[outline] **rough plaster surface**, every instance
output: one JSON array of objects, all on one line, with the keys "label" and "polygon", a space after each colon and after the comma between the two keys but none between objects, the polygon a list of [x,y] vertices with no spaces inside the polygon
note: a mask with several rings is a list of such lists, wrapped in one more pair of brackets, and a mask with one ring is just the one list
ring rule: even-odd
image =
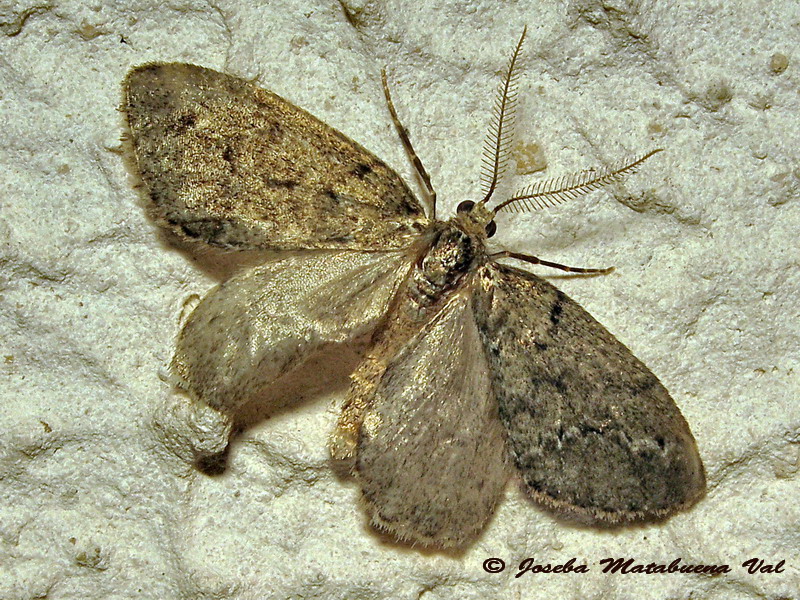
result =
[{"label": "rough plaster surface", "polygon": [[[437,2],[412,10],[403,2],[277,2],[255,8],[244,2],[83,3],[26,0],[0,2],[0,376],[0,598],[401,598],[434,600],[480,598],[797,598],[800,587],[800,447],[798,266],[800,107],[800,8],[791,1],[694,2],[578,1],[573,2]],[[162,377],[186,303],[225,276],[227,266],[170,246],[146,217],[120,157],[119,83],[130,66],[153,60],[184,60],[251,77],[352,136],[410,178],[410,169],[392,129],[380,90],[379,69],[388,65],[398,108],[439,191],[443,214],[478,189],[480,149],[498,76],[524,24],[530,26],[520,90],[518,169],[553,176],[630,157],[658,146],[667,149],[624,185],[546,212],[510,217],[500,222],[499,244],[569,264],[618,267],[610,277],[552,279],[626,343],[667,385],[693,429],[708,472],[709,495],[690,511],[662,524],[605,531],[566,524],[527,502],[513,483],[484,536],[462,555],[421,552],[392,544],[366,528],[354,484],[336,476],[327,462],[326,440],[358,354],[324,357],[277,391],[285,408],[255,418],[234,442],[223,474],[201,475],[169,451],[160,429],[173,399]],[[733,572],[722,575],[603,575],[597,562],[608,556],[655,562],[730,564]],[[556,564],[574,557],[590,566],[590,573],[512,576],[525,557]],[[752,557],[785,562],[782,573],[748,574],[739,564]],[[509,566],[501,575],[484,573],[482,562],[500,556]]]}]

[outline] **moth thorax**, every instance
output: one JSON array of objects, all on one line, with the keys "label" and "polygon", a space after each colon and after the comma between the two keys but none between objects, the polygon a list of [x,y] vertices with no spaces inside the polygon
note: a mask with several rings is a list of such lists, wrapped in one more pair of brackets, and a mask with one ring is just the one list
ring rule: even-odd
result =
[{"label": "moth thorax", "polygon": [[435,239],[419,262],[414,277],[414,283],[422,301],[433,302],[444,292],[457,286],[463,275],[471,269],[476,257],[476,240],[459,228],[448,223]]}]

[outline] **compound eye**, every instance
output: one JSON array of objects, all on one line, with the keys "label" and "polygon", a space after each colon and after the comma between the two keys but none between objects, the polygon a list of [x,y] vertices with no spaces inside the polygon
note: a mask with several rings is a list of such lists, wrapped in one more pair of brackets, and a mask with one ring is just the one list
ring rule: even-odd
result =
[{"label": "compound eye", "polygon": [[457,213],[462,213],[471,211],[475,204],[474,202],[470,201],[463,201],[458,205],[457,209]]},{"label": "compound eye", "polygon": [[487,238],[490,238],[494,236],[496,232],[497,228],[496,224],[493,220],[486,225],[486,232]]}]

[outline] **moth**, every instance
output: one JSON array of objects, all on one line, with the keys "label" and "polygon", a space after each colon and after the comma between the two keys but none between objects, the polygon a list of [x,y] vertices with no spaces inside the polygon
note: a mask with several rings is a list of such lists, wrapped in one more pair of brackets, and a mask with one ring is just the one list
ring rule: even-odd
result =
[{"label": "moth", "polygon": [[485,528],[514,469],[531,499],[563,515],[600,525],[663,518],[696,502],[705,491],[705,471],[687,422],[657,377],[581,307],[547,281],[507,261],[539,264],[579,273],[596,273],[608,270],[572,268],[510,251],[489,252],[486,240],[496,232],[494,217],[503,210],[530,210],[571,199],[630,174],[654,152],[623,166],[537,183],[489,207],[509,156],[523,33],[504,72],[485,149],[482,199],[462,201],[449,221],[436,219],[436,194],[393,105],[384,71],[383,85],[390,114],[425,189],[428,212],[396,173],[363,147],[293,104],[240,78],[186,63],[151,63],[131,69],[124,82],[123,111],[127,117],[135,164],[160,224],[183,238],[227,250],[291,250],[295,252],[232,276],[208,293],[188,317],[179,335],[171,369],[176,386],[187,398],[187,443],[197,460],[223,452],[240,408],[323,347],[371,335],[368,352],[355,373],[330,445],[331,456],[349,467],[359,483],[371,524],[402,542],[444,548],[468,545]]}]

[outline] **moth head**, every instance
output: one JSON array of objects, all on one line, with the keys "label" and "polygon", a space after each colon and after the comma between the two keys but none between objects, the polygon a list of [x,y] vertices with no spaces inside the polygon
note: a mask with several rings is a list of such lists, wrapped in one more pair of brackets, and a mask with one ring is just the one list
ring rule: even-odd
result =
[{"label": "moth head", "polygon": [[470,233],[483,235],[490,239],[496,232],[496,224],[494,221],[494,212],[485,208],[483,203],[476,203],[472,201],[463,201],[458,205],[456,218],[462,225],[464,229]]}]

